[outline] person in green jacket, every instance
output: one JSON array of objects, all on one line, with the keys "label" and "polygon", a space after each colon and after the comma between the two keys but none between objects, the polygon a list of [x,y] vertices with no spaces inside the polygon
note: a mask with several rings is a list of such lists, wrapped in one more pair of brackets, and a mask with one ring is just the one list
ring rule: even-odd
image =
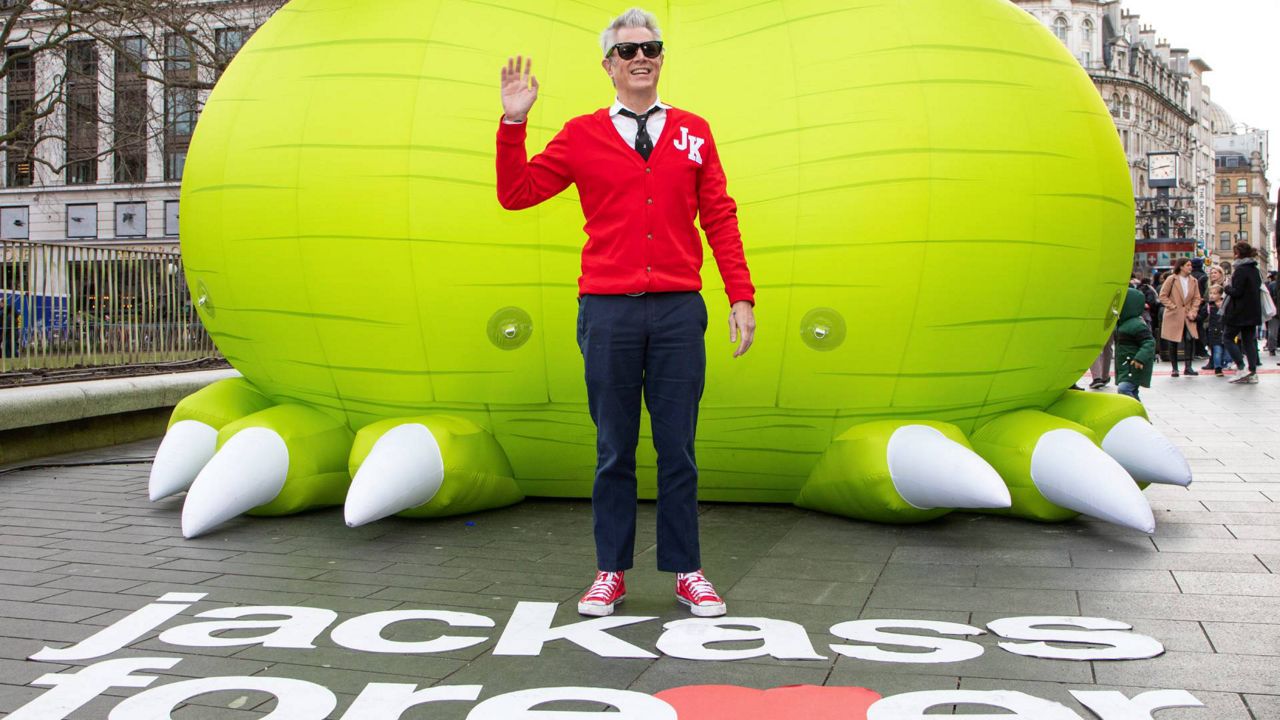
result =
[{"label": "person in green jacket", "polygon": [[1139,387],[1150,387],[1155,356],[1156,344],[1151,330],[1142,317],[1145,300],[1143,293],[1130,287],[1127,291],[1115,333],[1118,392],[1139,401]]}]

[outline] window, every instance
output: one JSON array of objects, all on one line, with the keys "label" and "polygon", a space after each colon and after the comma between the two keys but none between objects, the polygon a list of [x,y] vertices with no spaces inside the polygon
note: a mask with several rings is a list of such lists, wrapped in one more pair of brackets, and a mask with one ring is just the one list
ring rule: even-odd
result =
[{"label": "window", "polygon": [[145,202],[123,202],[115,204],[115,237],[145,237],[147,230],[147,210]]},{"label": "window", "polygon": [[147,112],[146,79],[143,73],[143,64],[146,59],[146,46],[143,37],[127,37],[120,39],[115,59],[114,101],[115,105],[114,128],[114,180],[119,183],[143,183],[146,179],[147,131]]},{"label": "window", "polygon": [[1113,117],[1119,117],[1121,110],[1121,103],[1119,95],[1117,93],[1113,93],[1110,100],[1109,105],[1110,112]]},{"label": "window", "polygon": [[1220,206],[1220,222],[1231,222],[1231,206],[1226,204]]},{"label": "window", "polygon": [[179,201],[175,200],[165,201],[165,235],[171,237],[175,237],[179,235]]},{"label": "window", "polygon": [[178,35],[169,35],[166,39],[166,54],[164,66],[165,96],[164,160],[166,180],[181,180],[187,153],[198,115],[196,77],[193,42],[191,38]]},{"label": "window", "polygon": [[1219,194],[1224,195],[1229,195],[1231,187],[1229,179],[1223,179],[1220,184]]},{"label": "window", "polygon": [[1238,232],[1239,237],[1239,241],[1244,242],[1249,242],[1249,230],[1242,230]]},{"label": "window", "polygon": [[1132,103],[1130,97],[1126,95],[1123,99],[1122,106],[1123,104],[1123,117],[1126,119],[1130,119],[1132,114]]},{"label": "window", "polygon": [[[34,63],[26,48],[7,48],[5,54],[8,67],[6,130],[11,139],[6,145],[6,158],[7,162],[6,187],[26,187],[32,185],[34,176],[32,157],[35,136],[34,119]],[[10,231],[6,223],[4,232]]]},{"label": "window", "polygon": [[1092,21],[1086,18],[1082,24],[1082,43],[1086,51],[1090,50],[1092,47],[1094,35],[1094,26]]},{"label": "window", "polygon": [[98,209],[96,204],[68,204],[66,208],[66,238],[96,238],[98,234]]},{"label": "window", "polygon": [[1060,41],[1064,43],[1068,42],[1069,24],[1065,17],[1059,16],[1054,20],[1053,27],[1053,31]]},{"label": "window", "polygon": [[1236,190],[1237,194],[1243,195],[1249,193],[1248,186],[1248,180],[1243,178],[1236,180]]},{"label": "window", "polygon": [[7,240],[22,240],[29,239],[29,212],[27,206],[16,206],[0,208],[0,239]]},{"label": "window", "polygon": [[234,28],[224,28],[215,30],[215,49],[216,55],[215,59],[216,73],[219,78],[235,56],[248,39],[251,33],[250,29],[238,27]]},{"label": "window", "polygon": [[66,78],[67,112],[66,181],[70,185],[96,183],[98,176],[98,99],[97,93],[98,53],[94,40],[69,42],[67,46],[67,74]]},{"label": "window", "polygon": [[1222,251],[1229,251],[1232,245],[1231,232],[1224,231],[1219,234],[1219,249]]}]

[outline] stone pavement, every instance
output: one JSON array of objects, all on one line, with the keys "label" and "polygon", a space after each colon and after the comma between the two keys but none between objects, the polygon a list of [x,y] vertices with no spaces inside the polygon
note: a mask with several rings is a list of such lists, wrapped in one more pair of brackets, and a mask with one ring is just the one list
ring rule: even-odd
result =
[{"label": "stone pavement", "polygon": [[[337,718],[369,682],[484,686],[479,699],[533,687],[586,686],[654,692],[686,685],[725,684],[761,688],[800,684],[869,687],[886,696],[918,690],[1013,690],[1062,703],[1084,718],[1093,718],[1067,690],[1119,690],[1130,696],[1152,689],[1186,689],[1208,708],[1164,710],[1158,719],[1280,719],[1280,375],[1267,375],[1254,387],[1205,377],[1159,378],[1144,397],[1154,422],[1185,451],[1197,475],[1191,488],[1149,487],[1159,526],[1153,538],[1087,519],[1053,526],[960,512],[921,527],[878,527],[783,506],[705,505],[701,520],[706,566],[736,615],[802,623],[822,660],[751,659],[713,663],[672,658],[606,659],[561,639],[532,657],[494,655],[495,643],[520,601],[559,603],[556,623],[576,623],[573,603],[591,574],[590,509],[587,502],[532,500],[502,511],[434,521],[388,520],[354,530],[345,528],[338,508],[285,519],[243,518],[197,541],[182,540],[178,529],[181,500],[148,504],[144,488],[153,441],[73,457],[84,465],[21,470],[0,475],[0,714],[11,712],[46,691],[31,681],[108,658],[182,657],[172,669],[138,673],[159,676],[154,688],[187,678],[252,675],[310,680],[338,694]],[[170,592],[207,594],[161,630],[185,624],[199,611],[246,605],[303,606],[336,610],[339,622],[370,612],[414,608],[478,613],[495,621],[495,628],[450,628],[448,635],[489,637],[475,647],[432,654],[380,654],[341,647],[324,631],[311,650],[249,646],[197,647],[161,640],[154,631],[97,660],[63,663],[26,660],[45,645],[66,648]],[[896,664],[855,659],[831,652],[833,624],[861,618],[927,619],[983,626],[994,619],[1021,615],[1094,616],[1123,621],[1162,642],[1167,652],[1150,660],[1082,662],[1021,657],[999,649],[993,633],[971,638],[986,651],[962,662]],[[622,613],[660,618],[614,630],[612,635],[654,653],[664,623],[688,617],[671,599],[670,578],[653,571],[653,505],[641,507],[639,556]],[[201,695],[172,715],[177,719],[263,717],[277,702],[263,692],[232,690]],[[406,642],[439,638],[443,624],[406,622],[386,629],[384,638]],[[68,717],[103,718],[134,689],[111,689]],[[424,704],[404,718],[464,718],[474,702]],[[968,705],[961,714],[993,711]],[[715,647],[755,647],[755,641]]]}]

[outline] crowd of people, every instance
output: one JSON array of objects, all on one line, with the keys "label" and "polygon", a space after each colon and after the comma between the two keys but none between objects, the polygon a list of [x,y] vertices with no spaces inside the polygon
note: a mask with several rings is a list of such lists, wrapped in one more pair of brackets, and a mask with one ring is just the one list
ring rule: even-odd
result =
[{"label": "crowd of people", "polygon": [[[1263,276],[1251,245],[1239,242],[1233,247],[1234,259],[1205,267],[1205,258],[1178,258],[1170,269],[1151,278],[1131,276],[1130,303],[1123,304],[1117,331],[1090,369],[1092,389],[1104,388],[1115,377],[1120,391],[1137,399],[1137,385],[1149,386],[1152,363],[1163,360],[1172,364],[1171,377],[1199,375],[1202,370],[1221,377],[1234,370],[1233,384],[1256,384],[1262,360],[1258,341],[1263,340],[1268,356],[1274,359],[1280,339],[1280,320],[1275,313],[1280,301],[1280,287],[1274,270]],[[1132,324],[1140,309],[1142,325]],[[1198,371],[1193,364],[1199,359],[1206,360]]]}]

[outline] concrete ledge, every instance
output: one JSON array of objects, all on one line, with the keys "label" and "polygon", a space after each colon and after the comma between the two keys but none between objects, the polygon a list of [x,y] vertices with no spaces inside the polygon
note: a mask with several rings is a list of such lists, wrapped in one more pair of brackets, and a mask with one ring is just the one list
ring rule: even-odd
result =
[{"label": "concrete ledge", "polygon": [[0,432],[80,421],[84,420],[173,407],[186,396],[218,380],[239,376],[237,371],[228,369],[179,373],[0,389]]}]

